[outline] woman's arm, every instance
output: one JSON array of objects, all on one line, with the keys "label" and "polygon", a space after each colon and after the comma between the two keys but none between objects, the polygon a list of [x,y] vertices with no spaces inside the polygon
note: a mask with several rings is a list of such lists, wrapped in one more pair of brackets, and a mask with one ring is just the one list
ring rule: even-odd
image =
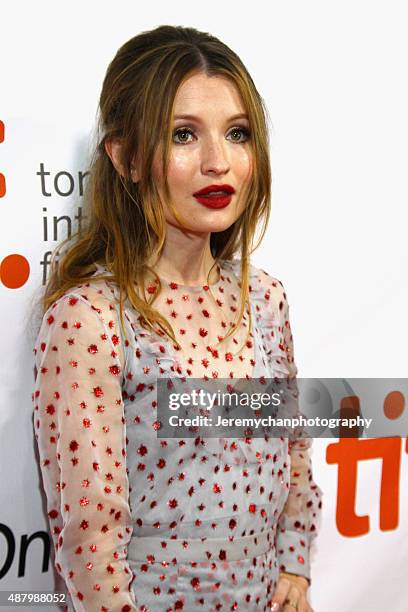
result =
[{"label": "woman's arm", "polygon": [[[311,580],[309,558],[310,545],[317,534],[317,525],[320,517],[322,492],[313,479],[310,451],[313,439],[298,437],[288,442],[291,465],[289,494],[277,525],[277,552],[280,570],[306,578],[310,585]],[[292,405],[298,410],[298,391],[296,383],[297,369],[294,358],[294,346],[289,317],[289,305],[285,291],[281,282],[263,272],[262,281],[267,314],[263,314],[264,327],[268,335],[267,344],[269,349],[267,353],[273,376],[289,381],[288,387]]]},{"label": "woman's arm", "polygon": [[312,440],[308,439],[300,439],[292,444],[289,441],[291,463],[290,488],[287,500],[278,522],[277,533],[277,552],[281,571],[306,577],[310,585],[311,580],[309,554],[311,544],[317,533],[317,521],[320,514],[321,504],[321,491],[313,479],[310,451]]},{"label": "woman's arm", "polygon": [[76,610],[90,612],[105,609],[126,612],[136,609],[131,583],[133,576],[127,561],[127,546],[133,530],[128,500],[129,487],[126,466],[126,447],[124,409],[121,392],[121,384],[123,357],[116,312],[106,299],[95,294],[95,298],[90,300],[85,295],[75,294],[65,295],[49,309],[44,317],[35,348],[37,374],[33,396],[34,408],[34,428],[40,456],[40,467],[47,500],[48,517],[55,550],[56,568],[65,581]]}]

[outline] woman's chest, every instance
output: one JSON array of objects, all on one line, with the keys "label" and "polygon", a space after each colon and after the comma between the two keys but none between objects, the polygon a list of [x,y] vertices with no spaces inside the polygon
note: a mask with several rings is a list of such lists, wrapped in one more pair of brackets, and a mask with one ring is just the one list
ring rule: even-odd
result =
[{"label": "woman's chest", "polygon": [[155,303],[155,307],[171,324],[176,342],[175,343],[158,329],[157,337],[162,339],[174,361],[177,372],[192,378],[208,379],[223,378],[227,379],[250,378],[254,375],[256,360],[256,344],[253,331],[249,332],[249,309],[246,304],[240,320],[236,292],[219,287],[217,293],[182,291],[161,294]]}]

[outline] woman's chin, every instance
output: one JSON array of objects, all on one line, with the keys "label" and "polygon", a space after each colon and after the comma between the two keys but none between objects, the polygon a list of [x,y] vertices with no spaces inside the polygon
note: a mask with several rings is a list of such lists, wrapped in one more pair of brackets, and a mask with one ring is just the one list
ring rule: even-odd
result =
[{"label": "woman's chin", "polygon": [[185,223],[186,227],[184,228],[176,221],[173,219],[168,219],[167,222],[174,227],[182,229],[187,229],[192,232],[197,233],[203,233],[222,232],[229,228],[238,218],[236,214],[232,215],[228,213],[224,210],[211,210],[202,215],[202,214],[197,215],[185,213]]}]

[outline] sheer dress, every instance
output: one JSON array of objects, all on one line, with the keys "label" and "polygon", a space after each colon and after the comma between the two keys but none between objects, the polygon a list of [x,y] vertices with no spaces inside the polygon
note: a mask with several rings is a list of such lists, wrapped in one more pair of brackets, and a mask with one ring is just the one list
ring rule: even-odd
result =
[{"label": "sheer dress", "polygon": [[[296,377],[287,297],[281,282],[255,266],[250,265],[250,305],[253,318],[252,334],[248,337],[248,308],[238,330],[217,347],[217,342],[225,336],[239,308],[240,261],[219,261],[219,280],[210,286],[187,286],[162,278],[162,291],[153,305],[171,321],[180,349],[158,328],[147,330],[141,326],[139,315],[127,300],[124,310],[124,331],[119,321],[119,290],[114,282],[93,279],[70,290],[50,306],[44,316],[34,348],[36,377],[33,393],[34,426],[47,505],[48,519],[55,552],[55,567],[67,585],[70,611],[115,611],[236,610],[268,610],[280,569],[310,578],[309,548],[317,532],[323,493],[313,480],[309,439],[299,439],[292,444],[287,438],[203,439],[161,439],[156,435],[160,425],[157,416],[157,378],[167,375],[208,379],[223,378]],[[241,543],[242,554],[234,556],[233,543]],[[158,292],[152,281],[148,286],[148,293]],[[98,263],[96,273],[107,271]],[[200,545],[201,556],[195,556]]]}]

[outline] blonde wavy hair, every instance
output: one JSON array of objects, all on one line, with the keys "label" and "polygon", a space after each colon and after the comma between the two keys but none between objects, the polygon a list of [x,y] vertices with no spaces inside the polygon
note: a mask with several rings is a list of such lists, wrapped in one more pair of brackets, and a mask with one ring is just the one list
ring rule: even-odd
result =
[{"label": "blonde wavy hair", "polygon": [[[139,314],[140,323],[147,328],[157,326],[178,346],[171,323],[152,306],[161,290],[160,279],[148,264],[154,258],[159,258],[165,242],[166,228],[163,206],[152,173],[153,159],[158,146],[162,145],[165,200],[180,224],[185,227],[171,201],[167,177],[171,143],[174,101],[179,87],[191,75],[197,73],[227,78],[237,87],[248,115],[253,169],[244,211],[234,224],[224,231],[210,234],[210,249],[216,265],[220,260],[233,260],[239,253],[241,261],[240,304],[236,321],[227,334],[232,333],[243,317],[245,304],[249,304],[249,257],[262,241],[270,217],[271,177],[266,107],[242,61],[228,46],[212,35],[189,27],[163,25],[135,36],[122,45],[109,65],[104,79],[98,107],[97,144],[92,155],[83,201],[86,224],[61,243],[52,253],[50,273],[41,302],[43,313],[66,292],[76,285],[88,282],[91,277],[115,282],[119,288],[120,319],[123,328],[123,303],[127,298]],[[106,151],[106,142],[120,140],[120,160],[122,172],[117,171]],[[131,172],[136,154],[141,161],[139,182],[133,182]],[[157,290],[153,295],[145,290],[148,272],[156,278]],[[96,274],[96,263],[105,266],[110,274]],[[258,243],[253,247],[256,231],[261,227]],[[249,307],[249,336],[252,328],[251,311]]]}]

